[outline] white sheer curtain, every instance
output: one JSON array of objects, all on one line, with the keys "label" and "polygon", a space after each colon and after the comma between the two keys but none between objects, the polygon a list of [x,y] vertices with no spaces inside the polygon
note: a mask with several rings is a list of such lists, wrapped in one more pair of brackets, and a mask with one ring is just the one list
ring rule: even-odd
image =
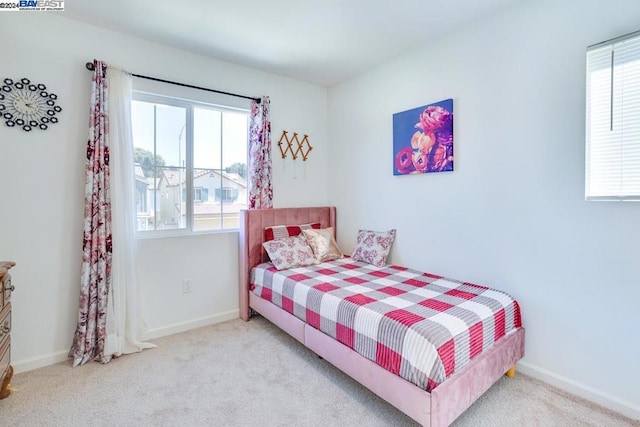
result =
[{"label": "white sheer curtain", "polygon": [[106,321],[106,335],[103,362],[108,362],[112,356],[136,352],[156,346],[154,344],[141,342],[139,338],[139,326],[141,319],[139,310],[135,260],[136,231],[135,204],[135,186],[134,163],[131,118],[131,98],[132,84],[130,74],[108,66],[107,73],[109,100],[109,134],[111,177],[110,176],[112,219],[112,278],[108,298]]}]

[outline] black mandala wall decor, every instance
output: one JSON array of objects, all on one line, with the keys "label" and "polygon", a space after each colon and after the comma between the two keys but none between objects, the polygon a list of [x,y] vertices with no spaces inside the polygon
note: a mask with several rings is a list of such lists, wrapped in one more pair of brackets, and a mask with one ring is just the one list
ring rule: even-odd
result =
[{"label": "black mandala wall decor", "polygon": [[19,127],[24,131],[29,132],[34,129],[47,130],[50,125],[58,123],[58,115],[63,109],[57,104],[58,98],[56,94],[48,92],[46,85],[33,83],[27,78],[18,79],[4,78],[0,84],[0,115],[6,126],[11,127]]}]

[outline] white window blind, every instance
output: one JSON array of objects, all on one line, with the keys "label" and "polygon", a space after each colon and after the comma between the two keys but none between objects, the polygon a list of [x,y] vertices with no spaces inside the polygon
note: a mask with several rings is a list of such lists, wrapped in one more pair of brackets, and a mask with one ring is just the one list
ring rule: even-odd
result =
[{"label": "white window blind", "polygon": [[587,51],[586,104],[586,161],[585,194],[586,200],[640,201],[640,31],[635,33],[589,47]]}]

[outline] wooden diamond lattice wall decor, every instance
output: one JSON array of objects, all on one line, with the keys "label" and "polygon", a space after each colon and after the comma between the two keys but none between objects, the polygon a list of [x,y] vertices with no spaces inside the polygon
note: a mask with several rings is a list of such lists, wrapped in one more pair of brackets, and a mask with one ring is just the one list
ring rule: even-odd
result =
[{"label": "wooden diamond lattice wall decor", "polygon": [[[289,150],[294,157],[295,155],[292,148],[292,141],[290,141],[288,137],[287,133],[288,132],[283,130],[282,134],[277,144],[278,144],[281,154],[282,158],[285,159],[287,155],[287,152],[289,152]],[[284,149],[283,146],[286,142],[286,146]]]},{"label": "wooden diamond lattice wall decor", "polygon": [[278,143],[282,158],[286,158],[289,151],[295,161],[299,154],[305,162],[308,158],[309,154],[313,148],[308,139],[308,135],[304,134],[302,140],[300,140],[298,135],[295,131],[290,139],[287,131],[283,131]]},{"label": "wooden diamond lattice wall decor", "polygon": [[[305,162],[308,158],[309,154],[313,148],[310,144],[308,140],[308,135],[304,134],[302,141],[296,142],[298,143],[298,149],[297,149],[295,154],[300,154]],[[298,135],[294,134],[294,138],[297,141],[297,136]],[[294,157],[295,160],[295,155]]]}]

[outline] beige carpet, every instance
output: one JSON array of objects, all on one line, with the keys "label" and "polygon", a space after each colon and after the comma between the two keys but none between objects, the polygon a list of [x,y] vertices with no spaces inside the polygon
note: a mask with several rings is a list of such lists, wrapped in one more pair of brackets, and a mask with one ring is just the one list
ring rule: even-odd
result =
[{"label": "beige carpet", "polygon": [[[257,318],[248,323],[237,320],[156,340],[157,348],[120,358],[107,365],[94,363],[75,369],[64,363],[17,375],[11,383],[17,390],[8,398],[0,401],[0,426],[357,426],[415,426],[413,421],[371,393],[262,318]],[[640,424],[549,387],[524,375],[519,375],[514,379],[503,378],[455,422],[455,426],[639,426]]]}]

